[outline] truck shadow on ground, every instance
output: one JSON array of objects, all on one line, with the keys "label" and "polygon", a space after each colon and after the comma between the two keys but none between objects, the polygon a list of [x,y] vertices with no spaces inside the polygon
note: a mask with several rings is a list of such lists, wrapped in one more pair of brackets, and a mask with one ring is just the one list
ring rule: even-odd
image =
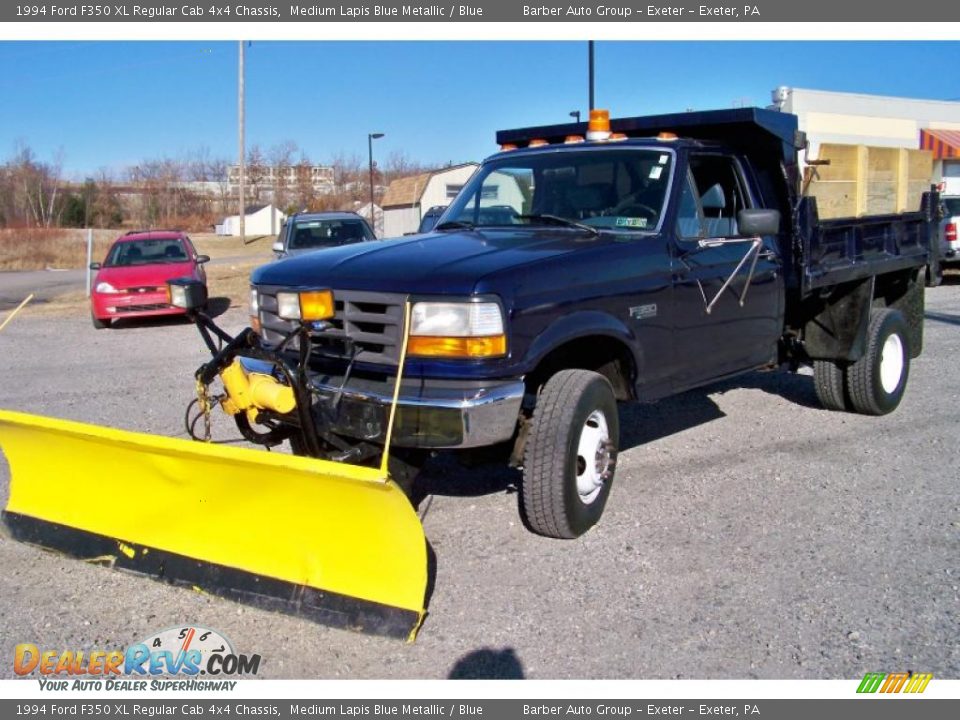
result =
[{"label": "truck shadow on ground", "polygon": [[448,679],[524,679],[525,675],[522,664],[511,646],[499,650],[491,648],[482,648],[471,652],[458,659],[448,674]]},{"label": "truck shadow on ground", "polygon": [[[620,432],[620,452],[626,451],[711,422],[727,416],[711,396],[742,388],[760,390],[803,407],[820,409],[811,377],[779,371],[751,373],[661,400],[653,404],[623,403],[619,406]],[[521,483],[521,472],[506,466],[509,447],[501,447],[487,457],[469,459],[447,453],[440,454],[428,461],[415,482],[413,496],[415,506],[419,506],[429,496],[474,497],[492,494],[517,492]]]},{"label": "truck shadow on ground", "polygon": [[924,313],[925,319],[937,322],[958,326],[960,326],[960,316],[928,311]]}]

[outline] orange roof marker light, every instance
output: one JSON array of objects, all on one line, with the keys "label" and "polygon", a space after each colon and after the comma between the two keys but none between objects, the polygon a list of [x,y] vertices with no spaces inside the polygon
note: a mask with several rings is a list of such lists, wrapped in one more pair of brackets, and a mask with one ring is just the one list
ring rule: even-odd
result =
[{"label": "orange roof marker light", "polygon": [[674,133],[670,132],[662,132],[657,135],[657,139],[665,141],[670,141],[677,140],[678,136]]},{"label": "orange roof marker light", "polygon": [[542,138],[534,138],[528,143],[528,147],[532,148],[535,147],[539,147],[544,146],[549,144],[549,142]]},{"label": "orange roof marker light", "polygon": [[516,150],[518,146],[513,143],[505,143],[500,146],[500,151],[507,151]]},{"label": "orange roof marker light", "polygon": [[579,135],[567,135],[564,141],[565,144],[573,144],[580,143],[584,142],[584,137]]},{"label": "orange roof marker light", "polygon": [[605,109],[591,109],[587,134],[587,140],[606,140],[610,138],[610,124],[609,111]]},{"label": "orange roof marker light", "polygon": [[612,141],[622,141],[628,139],[628,137],[626,134],[617,132],[619,133],[611,133],[609,140]]}]

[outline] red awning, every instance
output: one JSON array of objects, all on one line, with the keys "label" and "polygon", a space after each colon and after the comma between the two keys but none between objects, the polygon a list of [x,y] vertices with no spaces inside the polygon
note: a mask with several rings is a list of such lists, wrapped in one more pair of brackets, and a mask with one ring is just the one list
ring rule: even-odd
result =
[{"label": "red awning", "polygon": [[960,158],[960,130],[928,129],[920,129],[920,149],[931,150],[935,159],[952,158]]}]

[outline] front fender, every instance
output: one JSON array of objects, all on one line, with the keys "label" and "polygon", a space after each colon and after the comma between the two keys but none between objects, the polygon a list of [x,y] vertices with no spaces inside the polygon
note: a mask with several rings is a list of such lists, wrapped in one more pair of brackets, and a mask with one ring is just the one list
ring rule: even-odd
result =
[{"label": "front fender", "polygon": [[610,337],[619,341],[627,347],[634,359],[638,374],[642,369],[643,354],[635,335],[627,325],[609,313],[593,310],[584,310],[565,315],[552,323],[542,332],[535,337],[529,346],[524,362],[524,366],[527,372],[532,371],[553,350],[571,341],[592,336],[601,336]]}]

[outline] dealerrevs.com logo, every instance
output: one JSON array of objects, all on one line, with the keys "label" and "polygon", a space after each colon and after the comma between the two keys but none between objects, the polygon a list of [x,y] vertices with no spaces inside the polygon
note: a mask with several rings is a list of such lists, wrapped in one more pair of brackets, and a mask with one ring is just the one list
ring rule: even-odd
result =
[{"label": "dealerrevs.com logo", "polygon": [[217,631],[198,626],[165,629],[123,650],[68,650],[42,649],[31,643],[17,644],[14,654],[14,672],[18,677],[37,676],[42,690],[106,690],[115,691],[172,690],[232,690],[237,682],[233,678],[257,675],[262,657],[258,654],[249,655],[236,653],[231,643]]}]

